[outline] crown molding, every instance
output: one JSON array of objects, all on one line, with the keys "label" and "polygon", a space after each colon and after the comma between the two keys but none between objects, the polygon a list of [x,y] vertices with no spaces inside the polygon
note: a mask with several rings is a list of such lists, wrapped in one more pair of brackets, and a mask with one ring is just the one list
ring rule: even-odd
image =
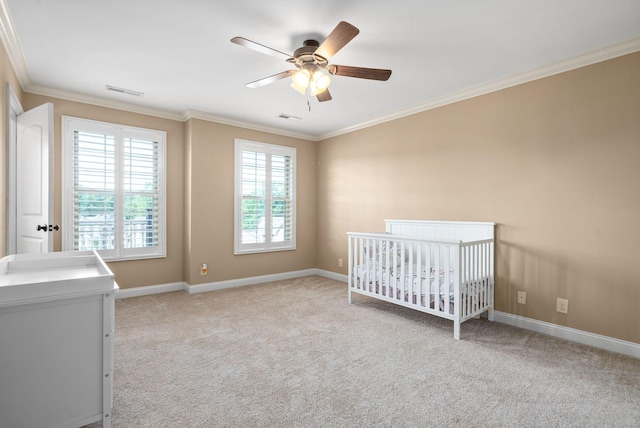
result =
[{"label": "crown molding", "polygon": [[640,37],[628,41],[549,65],[524,73],[467,89],[429,101],[424,103],[364,122],[319,136],[318,141],[327,139],[373,126],[464,100],[544,78],[590,65],[639,51],[640,51]]},{"label": "crown molding", "polygon": [[0,38],[4,45],[11,64],[17,76],[18,81],[23,89],[31,84],[31,80],[29,74],[19,41],[18,41],[12,20],[5,0],[0,0]]},{"label": "crown molding", "polygon": [[190,119],[198,119],[246,129],[270,133],[311,141],[319,141],[308,134],[288,132],[278,128],[273,128],[257,125],[253,123],[234,120],[222,116],[218,116],[193,109],[188,109],[182,114],[163,110],[150,108],[133,104],[95,96],[63,90],[54,89],[35,85],[30,85],[24,91],[29,93],[77,102],[108,108],[167,119],[185,122]]},{"label": "crown molding", "polygon": [[63,90],[54,89],[35,85],[31,85],[23,90],[29,93],[57,98],[82,103],[103,107],[110,108],[167,119],[179,121],[183,121],[183,115],[179,113],[171,112],[159,109],[156,109],[119,101],[111,99]]},{"label": "crown molding", "polygon": [[193,109],[187,109],[182,116],[182,120],[186,121],[190,119],[196,119],[218,123],[231,126],[239,127],[246,129],[276,134],[278,135],[301,139],[311,141],[320,141],[312,135],[303,133],[290,132],[282,129],[258,125],[254,123],[247,122],[231,119],[227,117],[219,116]]}]

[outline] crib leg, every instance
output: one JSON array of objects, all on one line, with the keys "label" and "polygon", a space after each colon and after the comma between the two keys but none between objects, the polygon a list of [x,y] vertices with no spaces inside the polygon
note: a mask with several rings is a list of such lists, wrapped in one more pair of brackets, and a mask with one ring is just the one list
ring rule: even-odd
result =
[{"label": "crib leg", "polygon": [[455,321],[454,322],[454,339],[456,340],[460,340],[460,334],[461,328],[460,330],[461,324],[462,323]]},{"label": "crib leg", "polygon": [[488,309],[488,320],[490,321],[494,321],[494,310],[492,306]]},{"label": "crib leg", "polygon": [[348,303],[351,304],[352,304],[352,292],[350,287],[349,286],[348,295]]}]

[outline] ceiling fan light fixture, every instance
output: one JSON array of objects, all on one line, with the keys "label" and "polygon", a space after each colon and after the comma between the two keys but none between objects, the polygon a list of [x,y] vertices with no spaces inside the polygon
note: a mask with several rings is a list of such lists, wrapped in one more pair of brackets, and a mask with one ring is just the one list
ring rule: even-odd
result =
[{"label": "ceiling fan light fixture", "polygon": [[323,73],[320,69],[314,72],[312,82],[314,82],[318,92],[322,92],[328,88],[331,82],[331,77],[327,74]]},{"label": "ceiling fan light fixture", "polygon": [[310,93],[311,96],[315,96],[327,90],[329,86],[327,82],[331,82],[329,81],[331,80],[327,81],[326,79],[321,79],[323,80],[312,80],[309,87]]},{"label": "ceiling fan light fixture", "polygon": [[310,72],[306,69],[300,69],[293,74],[292,79],[292,85],[295,89],[304,93],[309,86],[311,80],[311,76]]},{"label": "ceiling fan light fixture", "polygon": [[295,81],[294,80],[291,84],[291,87],[295,89],[297,91],[304,95],[306,95],[307,91],[307,87],[302,87],[298,85],[297,85]]},{"label": "ceiling fan light fixture", "polygon": [[291,86],[299,92],[306,95],[308,89],[312,97],[327,90],[330,84],[331,80],[330,76],[324,73],[319,69],[311,73],[308,69],[304,68],[297,71],[293,74]]}]

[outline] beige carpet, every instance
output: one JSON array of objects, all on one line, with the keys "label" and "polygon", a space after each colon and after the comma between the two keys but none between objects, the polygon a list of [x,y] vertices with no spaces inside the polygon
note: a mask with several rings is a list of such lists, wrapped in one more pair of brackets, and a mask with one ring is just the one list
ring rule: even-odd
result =
[{"label": "beige carpet", "polygon": [[640,360],[595,349],[486,320],[472,320],[462,324],[462,341],[454,341],[452,322],[356,295],[354,305],[347,304],[346,284],[316,276],[194,295],[178,292],[119,300],[116,307],[116,330],[113,427],[447,427],[640,427]]}]

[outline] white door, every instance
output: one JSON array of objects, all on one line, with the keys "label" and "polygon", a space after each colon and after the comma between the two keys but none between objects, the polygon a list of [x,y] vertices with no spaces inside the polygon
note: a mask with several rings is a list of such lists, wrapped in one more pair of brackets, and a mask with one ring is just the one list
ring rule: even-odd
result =
[{"label": "white door", "polygon": [[50,252],[53,248],[52,230],[48,225],[52,225],[53,165],[53,103],[47,103],[17,116],[16,147],[16,253],[31,253]]}]

